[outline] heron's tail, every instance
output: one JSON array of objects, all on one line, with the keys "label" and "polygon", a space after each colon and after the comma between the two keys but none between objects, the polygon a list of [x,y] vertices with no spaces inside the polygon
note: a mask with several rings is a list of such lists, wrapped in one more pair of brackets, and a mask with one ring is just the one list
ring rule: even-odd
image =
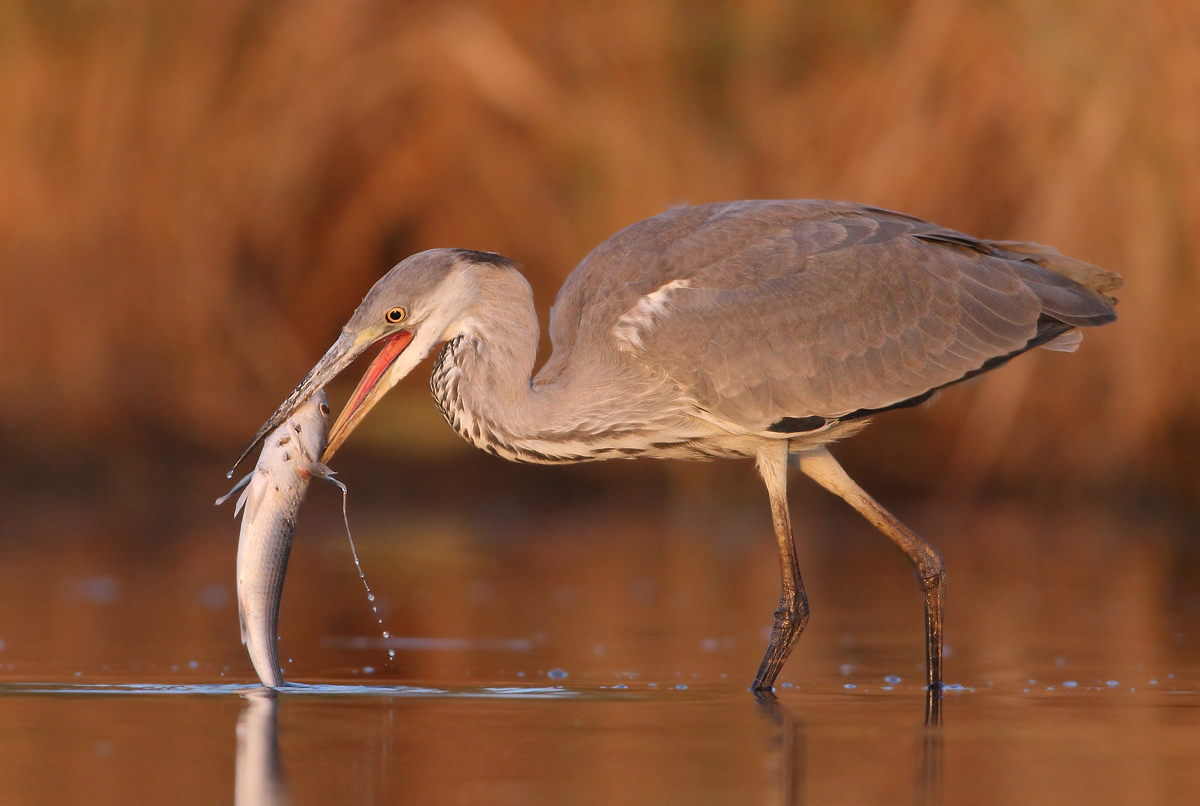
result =
[{"label": "heron's tail", "polygon": [[1075,283],[1096,292],[1112,305],[1118,301],[1112,293],[1123,288],[1124,281],[1121,275],[1090,263],[1065,256],[1052,247],[1030,242],[1008,241],[986,241],[994,248],[1015,254],[1016,259],[1035,264]]}]

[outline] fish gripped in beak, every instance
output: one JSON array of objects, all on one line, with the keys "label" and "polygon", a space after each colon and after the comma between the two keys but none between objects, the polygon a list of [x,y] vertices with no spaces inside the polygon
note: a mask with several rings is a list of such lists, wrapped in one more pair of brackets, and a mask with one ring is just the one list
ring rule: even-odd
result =
[{"label": "fish gripped in beak", "polygon": [[231,478],[238,465],[317,391],[323,388],[376,342],[383,341],[383,348],[371,364],[348,404],[330,430],[328,444],[321,461],[328,461],[362,418],[399,377],[381,385],[380,381],[388,369],[413,339],[413,333],[404,329],[389,336],[372,333],[343,330],[342,334],[260,429],[254,438],[239,455],[227,477]]}]

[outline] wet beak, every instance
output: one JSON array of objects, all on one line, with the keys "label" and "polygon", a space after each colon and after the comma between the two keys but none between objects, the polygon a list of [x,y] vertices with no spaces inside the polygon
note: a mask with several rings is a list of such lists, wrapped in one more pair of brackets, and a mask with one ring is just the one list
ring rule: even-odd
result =
[{"label": "wet beak", "polygon": [[[344,330],[339,338],[260,429],[254,438],[241,453],[227,476],[231,478],[238,465],[273,431],[284,422],[317,391],[325,386],[366,350],[375,340],[367,334],[359,334]],[[339,425],[345,416],[345,412],[339,421]]]},{"label": "wet beak", "polygon": [[329,431],[327,446],[321,459],[322,463],[328,463],[338,449],[368,412],[401,377],[388,372],[396,360],[412,342],[413,332],[402,330],[384,340],[382,348],[370,365],[335,422]]}]

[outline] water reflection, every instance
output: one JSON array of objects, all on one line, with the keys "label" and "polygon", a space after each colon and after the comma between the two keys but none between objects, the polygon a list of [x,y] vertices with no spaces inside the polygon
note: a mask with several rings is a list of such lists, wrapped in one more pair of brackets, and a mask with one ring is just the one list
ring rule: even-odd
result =
[{"label": "water reflection", "polygon": [[922,607],[906,561],[844,507],[799,504],[798,533],[814,615],[769,704],[747,692],[777,597],[778,567],[765,513],[723,505],[689,511],[449,512],[435,504],[359,511],[358,545],[391,636],[381,636],[350,559],[335,499],[315,496],[300,526],[282,613],[281,658],[297,685],[272,698],[250,695],[254,675],[240,643],[231,589],[236,537],[225,518],[144,529],[144,539],[119,516],[75,519],[66,508],[12,518],[0,547],[0,803],[228,802],[231,789],[244,800],[349,803],[414,802],[514,804],[939,803],[1195,802],[1200,786],[1200,710],[1195,689],[1200,663],[1200,558],[1188,525],[1092,508],[1040,512],[1004,505],[984,507],[950,529],[936,510],[895,508],[942,549],[951,573],[947,614],[947,690],[932,700],[923,686]]},{"label": "water reflection", "polygon": [[923,806],[940,806],[943,802],[943,764],[944,754],[943,745],[944,737],[941,729],[930,729],[925,732],[922,742],[915,787],[917,802]]},{"label": "water reflection", "polygon": [[796,718],[790,710],[782,705],[773,692],[756,691],[754,695],[766,719],[775,728],[770,735],[768,752],[778,759],[778,790],[783,804],[802,804],[804,787],[804,726],[802,721]]},{"label": "water reflection", "polygon": [[243,693],[244,705],[236,727],[237,745],[235,776],[235,806],[280,806],[288,801],[278,743],[278,699],[275,693],[265,688]]},{"label": "water reflection", "polygon": [[[756,692],[755,697],[766,720],[773,728],[768,738],[768,754],[777,760],[779,802],[786,804],[802,804],[806,802],[806,724],[772,692]],[[930,690],[926,696],[926,721],[918,751],[914,756],[916,766],[913,784],[914,802],[923,806],[940,806],[943,802],[943,733],[937,726],[942,698],[939,690]],[[931,721],[930,714],[939,714]]]}]

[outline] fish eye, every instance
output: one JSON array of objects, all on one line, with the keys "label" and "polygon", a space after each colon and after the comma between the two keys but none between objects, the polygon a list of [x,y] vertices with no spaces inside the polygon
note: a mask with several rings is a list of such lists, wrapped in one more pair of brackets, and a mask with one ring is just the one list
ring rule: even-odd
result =
[{"label": "fish eye", "polygon": [[402,307],[394,307],[385,314],[385,320],[390,324],[398,324],[404,321],[407,316],[406,310]]},{"label": "fish eye", "polygon": [[325,403],[321,403],[319,407],[320,413],[324,416],[328,416],[330,412],[329,406]]}]

